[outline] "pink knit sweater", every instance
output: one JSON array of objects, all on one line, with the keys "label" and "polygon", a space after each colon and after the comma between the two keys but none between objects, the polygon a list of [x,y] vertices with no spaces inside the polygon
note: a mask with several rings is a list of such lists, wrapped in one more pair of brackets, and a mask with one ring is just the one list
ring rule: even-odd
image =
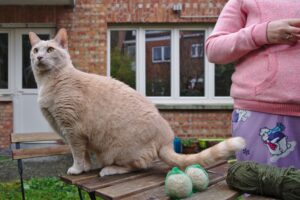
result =
[{"label": "pink knit sweater", "polygon": [[236,62],[236,67],[232,79],[231,95],[234,99],[234,107],[238,108],[270,113],[287,115],[300,116],[300,42],[292,45],[280,45],[268,44],[266,33],[268,22],[274,20],[300,17],[300,0],[229,0],[222,11],[217,23],[213,32],[208,38],[206,42],[206,53],[210,62],[222,64]]}]

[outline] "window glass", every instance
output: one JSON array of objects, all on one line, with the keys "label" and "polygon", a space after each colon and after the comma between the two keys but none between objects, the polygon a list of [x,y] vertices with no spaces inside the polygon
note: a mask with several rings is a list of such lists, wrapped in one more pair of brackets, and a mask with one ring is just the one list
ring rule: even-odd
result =
[{"label": "window glass", "polygon": [[205,31],[180,31],[180,90],[180,96],[204,96],[205,76],[204,78],[205,67],[204,65],[203,46],[205,39]]},{"label": "window glass", "polygon": [[153,50],[152,58],[153,56],[153,62],[157,62],[155,61],[160,62],[162,61],[162,48],[160,47],[154,47]]},{"label": "window glass", "polygon": [[164,60],[166,61],[170,61],[171,56],[170,53],[170,46],[166,46],[165,48],[164,46]]},{"label": "window glass", "polygon": [[171,31],[158,30],[160,31],[147,30],[145,38],[146,38],[145,50],[146,54],[146,96],[171,96],[171,64],[170,60],[171,54],[170,56],[171,40]]},{"label": "window glass", "polygon": [[8,89],[8,34],[6,33],[0,33],[0,89]]},{"label": "window glass", "polygon": [[215,96],[230,96],[230,89],[232,81],[231,82],[231,77],[234,71],[234,67],[236,66],[232,63],[224,65],[215,64]]},{"label": "window glass", "polygon": [[[28,34],[23,34],[22,37],[22,88],[27,89],[32,89],[37,88],[37,87],[31,67],[30,56],[30,54],[31,46]],[[49,40],[50,36],[49,34],[38,34],[41,40]]]},{"label": "window glass", "polygon": [[136,30],[127,30],[121,31],[115,30],[117,31],[111,31],[110,44],[111,48],[110,57],[110,70],[111,76],[127,84],[132,88],[136,88]]}]

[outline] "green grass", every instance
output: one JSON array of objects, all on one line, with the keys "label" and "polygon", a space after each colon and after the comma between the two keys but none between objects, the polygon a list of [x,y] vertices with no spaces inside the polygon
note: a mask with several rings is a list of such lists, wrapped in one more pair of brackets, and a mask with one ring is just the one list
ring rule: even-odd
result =
[{"label": "green grass", "polygon": [[7,156],[0,155],[0,161],[4,161],[9,159],[8,158]]},{"label": "green grass", "polygon": [[[24,186],[26,195],[26,199],[33,200],[74,200],[79,199],[77,188],[74,186],[68,185],[64,183],[55,177],[49,177],[47,178],[33,178],[27,181],[25,181]],[[21,200],[22,198],[20,187],[20,182],[0,183],[0,200]],[[90,199],[87,193],[83,191],[82,193],[85,199]],[[101,198],[96,198],[99,199]]]}]

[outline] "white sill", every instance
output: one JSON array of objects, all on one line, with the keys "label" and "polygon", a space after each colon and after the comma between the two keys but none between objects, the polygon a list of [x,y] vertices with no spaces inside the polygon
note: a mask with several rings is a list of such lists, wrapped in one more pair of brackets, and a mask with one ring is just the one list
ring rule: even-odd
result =
[{"label": "white sill", "polygon": [[8,101],[12,101],[13,99],[13,94],[1,94],[0,92],[0,102]]},{"label": "white sill", "polygon": [[160,110],[231,110],[233,109],[233,105],[227,104],[156,104],[156,107]]}]

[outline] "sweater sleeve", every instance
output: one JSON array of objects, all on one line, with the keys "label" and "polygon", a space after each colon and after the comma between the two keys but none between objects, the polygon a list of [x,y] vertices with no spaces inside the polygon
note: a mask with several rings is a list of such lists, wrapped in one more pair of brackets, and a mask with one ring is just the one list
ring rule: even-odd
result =
[{"label": "sweater sleeve", "polygon": [[266,34],[268,22],[265,22],[245,27],[246,22],[247,18],[247,13],[242,7],[242,0],[230,0],[223,9],[215,26],[213,33],[207,38],[205,48],[206,46],[206,54],[210,62],[221,64],[226,64],[237,60],[251,51],[257,49],[263,45],[268,43]]}]

